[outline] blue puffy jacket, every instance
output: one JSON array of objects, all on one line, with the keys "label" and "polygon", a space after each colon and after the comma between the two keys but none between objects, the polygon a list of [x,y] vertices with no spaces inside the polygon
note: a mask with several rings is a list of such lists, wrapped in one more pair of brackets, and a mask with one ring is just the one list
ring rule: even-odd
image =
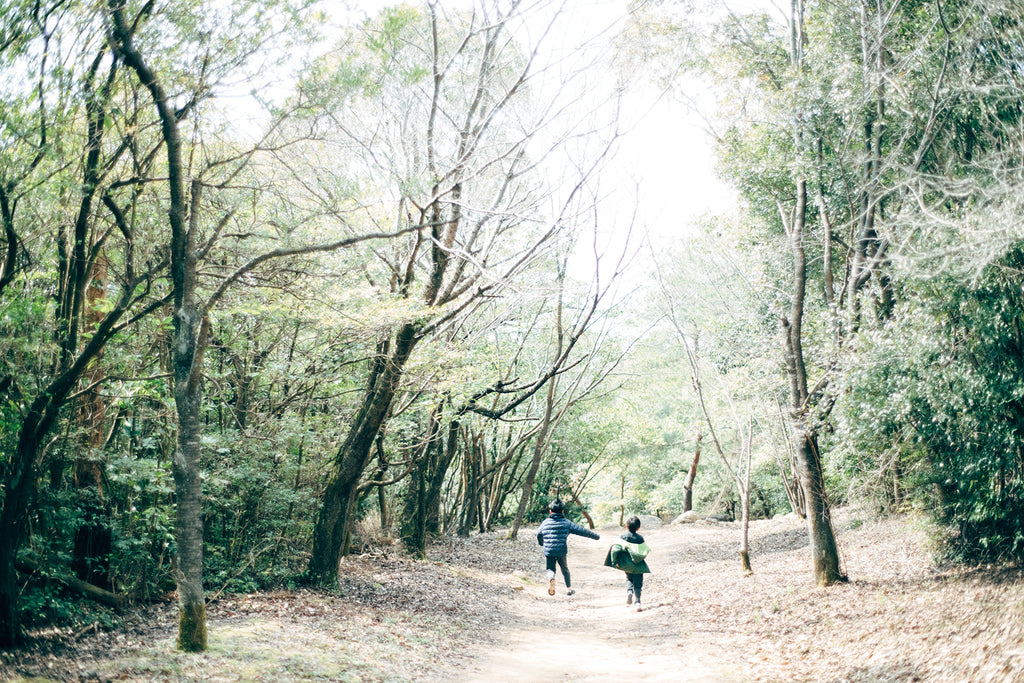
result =
[{"label": "blue puffy jacket", "polygon": [[552,513],[542,521],[537,533],[538,544],[543,546],[543,554],[547,557],[561,557],[567,555],[567,538],[570,534],[574,534],[595,539],[601,538],[598,534],[565,518],[563,514],[557,513]]}]

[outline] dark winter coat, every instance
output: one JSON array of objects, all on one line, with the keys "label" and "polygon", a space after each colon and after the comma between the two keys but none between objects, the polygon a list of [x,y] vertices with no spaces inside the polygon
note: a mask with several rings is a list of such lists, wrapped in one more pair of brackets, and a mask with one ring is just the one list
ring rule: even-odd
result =
[{"label": "dark winter coat", "polygon": [[574,534],[594,539],[601,538],[598,534],[565,518],[563,514],[557,513],[552,513],[542,521],[537,533],[538,544],[543,547],[543,553],[545,557],[562,557],[567,555],[567,538],[570,534]]},{"label": "dark winter coat", "polygon": [[611,546],[606,557],[604,565],[618,569],[630,574],[651,573],[644,557],[650,552],[642,536],[635,533],[626,533],[621,536],[621,542],[617,542]]}]

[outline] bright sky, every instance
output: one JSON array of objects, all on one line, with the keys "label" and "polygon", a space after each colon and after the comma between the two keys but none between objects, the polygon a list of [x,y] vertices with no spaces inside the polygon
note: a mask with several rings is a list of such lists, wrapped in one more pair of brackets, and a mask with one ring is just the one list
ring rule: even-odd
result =
[{"label": "bright sky", "polygon": [[[631,240],[633,251],[640,247],[639,239],[646,234],[657,246],[688,230],[701,215],[729,212],[734,201],[729,190],[715,178],[712,148],[699,120],[686,106],[659,92],[658,87],[639,76],[631,79],[632,88],[622,103],[620,129],[623,133],[614,162],[603,172],[600,189],[611,208],[603,211],[600,229],[608,241],[605,246],[609,253],[620,250],[627,224],[637,215]],[[524,6],[536,9],[536,20],[525,25],[526,42],[538,39],[555,8],[561,7],[563,14],[555,31],[544,37],[545,56],[550,62],[589,39],[596,44],[591,54],[605,60],[590,78],[594,86],[581,97],[603,98],[617,75],[607,61],[615,54],[610,44],[627,15],[628,0],[524,0]],[[378,14],[383,8],[397,4],[399,0],[351,0],[331,6],[336,18],[344,20],[346,9],[353,22]],[[242,88],[237,96],[223,99],[237,132],[251,126],[254,132],[263,126],[260,114],[247,125],[244,114],[249,94]],[[437,0],[442,7],[465,6],[474,0]],[[557,70],[552,70],[551,88],[564,89]],[[592,254],[580,256],[593,267]],[[699,99],[699,93],[690,93],[691,97]],[[581,261],[580,270],[589,268]],[[765,0],[741,0],[746,3]]]},{"label": "bright sky", "polygon": [[[629,127],[622,140],[615,164],[612,181],[621,195],[622,213],[632,213],[633,198],[639,185],[639,226],[651,232],[652,237],[667,237],[682,230],[701,214],[727,212],[733,199],[727,188],[716,179],[710,142],[697,117],[689,112],[686,107],[668,97],[661,97],[654,85],[650,84],[630,94],[625,102],[623,113]],[[568,16],[559,25],[559,32],[544,39],[554,52],[579,43],[583,38],[604,35],[611,39],[614,27],[627,15],[628,0],[554,0],[535,4],[555,7],[564,4],[563,10]],[[397,0],[351,0],[355,15],[369,16],[395,4]],[[439,4],[449,6],[466,5],[470,0],[439,0]],[[524,5],[533,6],[528,0]]]}]

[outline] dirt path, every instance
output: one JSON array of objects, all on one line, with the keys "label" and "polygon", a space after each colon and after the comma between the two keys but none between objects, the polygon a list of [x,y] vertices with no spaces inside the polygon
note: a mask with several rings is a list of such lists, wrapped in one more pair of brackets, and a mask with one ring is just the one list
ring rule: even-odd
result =
[{"label": "dirt path", "polygon": [[80,633],[69,627],[37,631],[31,648],[0,654],[0,681],[123,681],[157,683],[257,681],[373,683],[636,681],[743,683],[1019,683],[1024,680],[1024,567],[937,568],[930,562],[925,525],[915,516],[878,519],[851,509],[839,511],[835,520],[849,582],[821,590],[810,581],[807,532],[803,521],[787,519],[759,520],[750,524],[753,576],[743,576],[737,555],[739,525],[704,523],[641,530],[652,547],[642,613],[627,611],[623,573],[602,566],[605,553],[622,529],[600,528],[601,541],[571,537],[570,562],[576,596],[549,596],[534,529],[523,529],[515,542],[499,532],[442,540],[427,561],[377,554],[350,558],[342,572],[338,591],[282,591],[226,596],[209,605],[210,649],[198,655],[176,651],[177,612],[174,603],[147,605],[124,614],[117,626]]},{"label": "dirt path", "polygon": [[736,680],[727,676],[722,665],[707,654],[699,642],[686,635],[686,624],[675,623],[669,613],[678,614],[659,592],[658,558],[670,559],[680,534],[661,529],[641,529],[653,550],[649,560],[653,572],[644,581],[644,612],[638,613],[626,608],[624,573],[602,566],[607,548],[622,531],[615,526],[599,530],[601,541],[570,536],[569,566],[576,595],[567,596],[559,574],[555,597],[548,596],[541,568],[515,603],[516,622],[507,625],[499,636],[500,645],[467,671],[465,680],[477,683],[500,681],[573,681],[726,682]]}]

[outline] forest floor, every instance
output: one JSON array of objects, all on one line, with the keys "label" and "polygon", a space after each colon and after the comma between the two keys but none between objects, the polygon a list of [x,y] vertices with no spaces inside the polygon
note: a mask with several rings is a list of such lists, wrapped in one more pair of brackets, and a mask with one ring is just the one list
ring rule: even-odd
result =
[{"label": "forest floor", "polygon": [[910,517],[875,520],[846,509],[835,516],[848,583],[824,589],[813,586],[805,525],[792,519],[754,521],[750,528],[753,576],[742,576],[738,556],[739,524],[705,522],[667,527],[647,517],[641,530],[652,548],[641,613],[626,609],[623,573],[601,566],[608,546],[623,530],[603,527],[600,542],[572,536],[569,560],[576,595],[567,596],[559,576],[557,595],[549,597],[534,529],[524,528],[515,542],[496,532],[434,545],[428,560],[416,561],[380,551],[345,561],[339,593],[300,591],[222,597],[209,605],[209,651],[191,655],[175,651],[176,611],[174,603],[147,606],[124,614],[117,629],[80,632],[56,629],[33,633],[30,648],[0,655],[0,680],[24,681],[572,681],[869,682],[891,681],[996,682],[1024,680],[1024,570],[1016,568],[937,569],[930,563],[924,524]]}]

